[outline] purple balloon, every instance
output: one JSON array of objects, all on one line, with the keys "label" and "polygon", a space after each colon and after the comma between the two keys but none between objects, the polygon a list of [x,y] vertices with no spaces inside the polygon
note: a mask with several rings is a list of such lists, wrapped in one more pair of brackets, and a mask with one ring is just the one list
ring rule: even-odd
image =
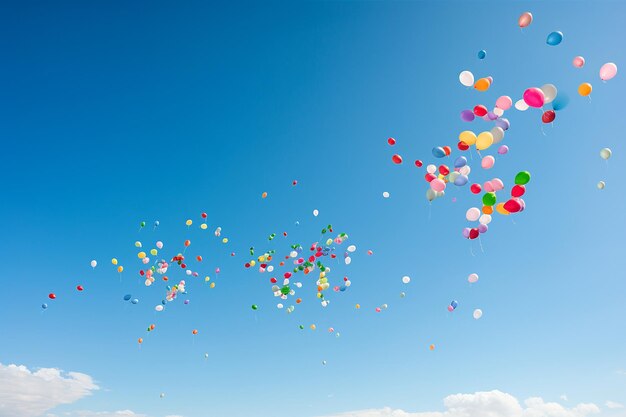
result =
[{"label": "purple balloon", "polygon": [[490,110],[487,114],[488,119],[490,120],[494,120],[498,119],[498,116],[494,113],[491,111]]},{"label": "purple balloon", "polygon": [[502,155],[507,154],[509,150],[508,146],[504,145],[501,145],[498,149],[498,154]]},{"label": "purple balloon", "polygon": [[460,115],[461,119],[466,122],[471,122],[473,121],[475,117],[474,113],[470,110],[463,110]]},{"label": "purple balloon", "polygon": [[478,230],[480,234],[487,232],[488,228],[488,226],[484,224],[480,224],[478,227]]},{"label": "purple balloon", "polygon": [[469,238],[470,234],[470,228],[464,228],[462,233],[463,237],[468,238]]},{"label": "purple balloon", "polygon": [[185,304],[189,304],[189,300],[185,300],[184,303]]},{"label": "purple balloon", "polygon": [[505,131],[509,129],[510,125],[510,122],[505,118],[500,118],[502,119],[498,119],[495,123],[496,126],[501,128]]}]

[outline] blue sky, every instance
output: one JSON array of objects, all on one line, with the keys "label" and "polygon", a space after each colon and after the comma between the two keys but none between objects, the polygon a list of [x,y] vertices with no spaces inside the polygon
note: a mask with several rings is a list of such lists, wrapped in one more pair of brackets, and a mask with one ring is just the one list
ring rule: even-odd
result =
[{"label": "blue sky", "polygon": [[[51,412],[131,410],[150,416],[319,416],[359,409],[443,410],[441,400],[450,394],[500,390],[521,399],[538,396],[553,402],[566,393],[566,404],[626,402],[625,315],[621,298],[626,288],[624,256],[623,99],[626,93],[623,74],[603,85],[597,74],[603,62],[625,63],[624,2],[317,2],[267,3],[69,2],[5,2],[0,13],[2,177],[2,260],[5,282],[0,311],[0,363],[78,372],[90,375],[100,388]],[[429,207],[424,196],[427,186],[412,160],[432,161],[431,147],[456,144],[460,130],[491,128],[486,122],[462,123],[459,112],[482,102],[490,107],[501,94],[519,99],[525,88],[552,83],[573,100],[541,134],[540,111],[507,111],[511,126],[503,142],[511,149],[490,172],[481,170],[474,152],[471,180],[482,182],[497,175],[509,186],[518,170],[531,171],[524,212],[509,218],[495,217],[480,246],[461,237],[466,209],[480,202],[467,188],[452,189]],[[332,267],[333,284],[348,274],[353,285],[323,310],[309,281],[298,294],[305,300],[291,316],[276,308],[267,275],[243,268],[249,246],[286,253],[296,241],[307,247],[329,222],[359,248],[350,266]],[[160,239],[171,257],[187,238],[193,241],[189,251],[205,258],[198,271],[217,283],[213,290],[200,279],[187,279],[190,304],[175,303],[157,317],[153,308],[164,295],[163,282],[147,289],[139,278],[135,240],[149,248]],[[495,78],[491,89],[483,94],[460,86],[457,75],[464,69]],[[527,9],[535,15],[533,24],[521,33],[516,18]],[[547,47],[544,37],[555,29],[566,35],[559,47]],[[575,94],[581,81],[593,83],[592,101]],[[230,240],[225,246],[211,233],[219,225]],[[109,261],[114,256],[126,267],[121,279]],[[578,70],[570,64],[575,55],[584,55],[587,66]],[[598,155],[604,146],[614,151],[607,165]],[[200,212],[208,212],[208,231],[199,230]],[[128,292],[141,300],[136,306],[121,301]],[[285,231],[290,235],[267,243],[267,235]],[[465,278],[476,271],[481,281],[470,287]],[[398,167],[389,160],[397,151],[406,161]],[[460,306],[452,315],[445,308],[455,298]],[[471,318],[475,307],[485,311],[481,321]],[[390,307],[378,315],[373,309],[385,302]],[[388,136],[398,139],[394,150],[385,143]],[[158,328],[147,337],[144,329],[153,322]],[[488,51],[485,61],[475,57],[480,48]],[[342,334],[338,339],[325,330],[332,326]],[[595,188],[600,179],[608,185],[602,192]],[[413,278],[408,286],[401,283],[403,274]],[[135,339],[146,339],[140,350]]]}]

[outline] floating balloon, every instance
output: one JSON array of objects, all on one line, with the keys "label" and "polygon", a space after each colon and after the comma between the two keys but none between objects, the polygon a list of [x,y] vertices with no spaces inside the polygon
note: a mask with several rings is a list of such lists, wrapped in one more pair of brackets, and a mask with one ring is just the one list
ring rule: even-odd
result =
[{"label": "floating balloon", "polygon": [[392,162],[395,164],[401,164],[402,162],[402,157],[400,155],[396,154],[395,153],[392,157]]},{"label": "floating balloon", "polygon": [[124,301],[128,301],[133,297],[129,294],[128,294],[123,297]]},{"label": "floating balloon", "polygon": [[542,116],[542,122],[545,123],[550,123],[554,121],[556,116],[556,115],[555,111],[551,110],[548,110],[544,112]]},{"label": "floating balloon", "polygon": [[607,160],[612,156],[612,152],[610,148],[603,148],[602,150],[601,148],[600,154],[601,158]]},{"label": "floating balloon", "polygon": [[502,155],[507,154],[509,150],[508,146],[504,145],[503,145],[498,148],[498,154]]},{"label": "floating balloon", "polygon": [[96,260],[92,260],[90,263],[91,267],[94,268],[97,266],[97,262]]},{"label": "floating balloon", "polygon": [[477,208],[473,207],[469,209],[468,209],[466,213],[466,219],[469,221],[476,221],[479,219],[480,215],[480,210]]},{"label": "floating balloon", "polygon": [[601,80],[606,81],[607,81],[615,77],[617,73],[617,67],[615,63],[609,62],[611,63],[605,63],[601,68],[599,73]]},{"label": "floating balloon", "polygon": [[473,112],[475,115],[481,117],[487,115],[488,111],[486,107],[483,105],[478,105],[474,107]]},{"label": "floating balloon", "polygon": [[383,197],[385,198],[389,198],[390,196],[389,192],[385,192],[387,191],[383,192]]},{"label": "floating balloon", "polygon": [[478,281],[479,280],[479,276],[475,273],[473,273],[468,276],[468,282],[470,283],[474,283]]},{"label": "floating balloon", "polygon": [[493,137],[493,143],[499,143],[503,139],[505,134],[503,128],[499,126],[496,126],[490,130],[491,133]]},{"label": "floating balloon", "polygon": [[482,92],[487,91],[490,87],[492,82],[489,77],[485,77],[487,78],[482,78],[480,79],[474,84],[474,88],[478,91]]},{"label": "floating balloon", "polygon": [[493,156],[490,155],[484,156],[481,161],[481,167],[484,169],[492,169],[495,163],[495,159]]},{"label": "floating balloon", "polygon": [[559,31],[555,31],[553,32],[552,32],[547,36],[546,43],[551,46],[556,46],[558,45],[562,42],[563,38],[563,33]]},{"label": "floating balloon", "polygon": [[558,92],[557,91],[557,87],[552,84],[545,84],[540,88],[541,90],[544,94],[544,103],[549,103],[553,101],[556,97]]},{"label": "floating balloon", "polygon": [[487,52],[485,50],[480,50],[477,55],[479,59],[484,60],[487,54]]},{"label": "floating balloon", "polygon": [[396,140],[393,138],[391,137],[387,139],[387,143],[391,146],[395,145],[396,144]]},{"label": "floating balloon", "polygon": [[77,285],[76,288],[78,291],[83,291],[84,289],[82,285]]},{"label": "floating balloon", "polygon": [[470,122],[474,120],[476,118],[475,117],[474,113],[470,110],[464,110],[460,112],[460,119],[466,122]]},{"label": "floating balloon", "polygon": [[48,296],[49,299],[56,299],[56,294],[52,293],[51,292]]},{"label": "floating balloon", "polygon": [[445,152],[442,147],[436,147],[432,149],[432,153],[434,157],[439,158],[446,156]]},{"label": "floating balloon", "polygon": [[48,308],[48,305],[45,303],[44,302],[41,306],[44,310]]},{"label": "floating balloon", "polygon": [[460,168],[466,165],[467,165],[467,160],[464,156],[460,156],[456,158],[454,162],[454,167],[456,168]]},{"label": "floating balloon", "polygon": [[404,284],[408,284],[411,280],[409,276],[404,276],[403,278],[402,276],[402,281]]},{"label": "floating balloon", "polygon": [[496,101],[496,105],[498,108],[506,111],[507,110],[512,106],[512,99],[508,96],[500,96]]},{"label": "floating balloon", "polygon": [[573,60],[572,62],[573,66],[577,68],[581,68],[584,66],[585,62],[585,61],[584,57],[580,56],[576,56]]},{"label": "floating balloon", "polygon": [[473,74],[469,71],[465,70],[467,71],[462,71],[459,75],[459,80],[461,84],[467,87],[471,87],[474,83],[474,78]]},{"label": "floating balloon", "polygon": [[525,192],[525,186],[516,184],[511,190],[511,196],[514,197],[521,197]]},{"label": "floating balloon", "polygon": [[597,184],[597,188],[601,190],[605,188],[605,184],[606,185],[604,181],[599,181]]},{"label": "floating balloon", "polygon": [[488,148],[492,145],[494,140],[493,135],[489,132],[486,131],[479,134],[476,140],[476,148],[479,150],[483,150]]},{"label": "floating balloon", "polygon": [[588,96],[591,94],[592,90],[592,85],[589,83],[583,83],[579,85],[578,90],[579,95],[584,96]]},{"label": "floating balloon", "polygon": [[533,17],[531,13],[529,12],[523,12],[518,19],[518,24],[520,28],[523,28],[528,26],[532,23]]},{"label": "floating balloon", "polygon": [[514,179],[515,184],[521,185],[525,185],[526,184],[530,181],[531,177],[530,173],[527,171],[520,171],[515,177],[515,181]]},{"label": "floating balloon", "polygon": [[420,160],[416,160],[414,163],[416,167],[421,167],[423,166],[423,162]]},{"label": "floating balloon", "polygon": [[519,99],[515,104],[515,108],[520,111],[526,111],[529,107],[527,103],[522,99]]},{"label": "floating balloon", "polygon": [[111,261],[113,265],[117,265],[118,264],[118,260],[115,258],[114,257]]},{"label": "floating balloon", "polygon": [[262,198],[265,199],[267,196],[268,195],[267,192],[263,192],[262,194]]},{"label": "floating balloon", "polygon": [[482,190],[481,186],[478,184],[472,184],[470,188],[470,191],[474,194],[479,194]]},{"label": "floating balloon", "polygon": [[526,90],[523,95],[523,99],[526,104],[531,107],[539,108],[543,106],[545,101],[545,97],[543,91],[538,88],[533,87]]},{"label": "floating balloon", "polygon": [[483,314],[482,310],[478,309],[475,309],[473,313],[473,318],[477,320],[481,318]]},{"label": "floating balloon", "polygon": [[438,192],[445,190],[446,186],[445,182],[442,180],[438,178],[436,178],[430,182],[430,186],[433,191]]},{"label": "floating balloon", "polygon": [[158,249],[162,249],[163,247],[163,242],[159,241],[158,242],[157,240],[156,245]]},{"label": "floating balloon", "polygon": [[496,195],[494,192],[488,192],[483,195],[482,201],[485,206],[491,206],[495,205],[497,200]]},{"label": "floating balloon", "polygon": [[459,140],[466,144],[470,146],[475,144],[477,139],[477,136],[471,131],[464,131],[459,134]]}]

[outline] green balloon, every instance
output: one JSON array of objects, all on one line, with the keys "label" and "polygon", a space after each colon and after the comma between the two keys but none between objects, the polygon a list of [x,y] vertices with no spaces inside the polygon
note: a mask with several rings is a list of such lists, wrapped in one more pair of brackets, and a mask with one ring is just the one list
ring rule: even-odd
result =
[{"label": "green balloon", "polygon": [[299,329],[304,329],[304,326],[303,325],[299,325]]},{"label": "green balloon", "polygon": [[529,172],[527,171],[520,171],[515,177],[515,184],[519,185],[523,185],[527,184],[530,180],[531,176]]},{"label": "green balloon", "polygon": [[289,294],[290,290],[290,287],[288,286],[283,286],[280,291],[281,291],[282,294],[285,295]]},{"label": "green balloon", "polygon": [[254,304],[250,307],[254,310],[258,310],[258,306],[255,304]]},{"label": "green balloon", "polygon": [[145,221],[142,221],[140,224],[141,227],[145,227],[146,223]]},{"label": "green balloon", "polygon": [[484,194],[482,200],[484,205],[487,206],[491,206],[495,205],[496,201],[497,201],[496,194],[493,192],[489,192]]}]

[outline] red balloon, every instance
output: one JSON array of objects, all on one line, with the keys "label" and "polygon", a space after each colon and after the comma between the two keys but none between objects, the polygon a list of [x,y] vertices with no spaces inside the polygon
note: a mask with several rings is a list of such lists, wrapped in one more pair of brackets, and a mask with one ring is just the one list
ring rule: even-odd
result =
[{"label": "red balloon", "polygon": [[79,285],[75,288],[79,291],[83,291],[84,288],[80,285]]},{"label": "red balloon", "polygon": [[504,204],[504,209],[511,213],[515,213],[521,211],[522,209],[522,205],[519,199],[517,198],[513,198],[509,200]]},{"label": "red balloon", "polygon": [[525,192],[525,186],[523,185],[516,185],[512,188],[511,192],[511,196],[514,197],[521,197]]},{"label": "red balloon", "polygon": [[189,247],[191,243],[190,240],[186,240],[184,243],[185,246],[188,247]]},{"label": "red balloon", "polygon": [[548,110],[543,113],[542,118],[543,123],[550,123],[554,121],[556,116],[555,110],[554,112],[553,110]]},{"label": "red balloon", "polygon": [[180,264],[181,268],[185,269],[186,268],[186,264],[182,263],[181,262],[181,266]]},{"label": "red balloon", "polygon": [[141,276],[144,276],[145,273],[144,270],[140,270],[139,272]]},{"label": "red balloon", "polygon": [[271,284],[272,283],[276,283],[277,281],[277,279],[273,277],[270,279]]},{"label": "red balloon", "polygon": [[423,165],[423,162],[420,160],[416,160],[415,162],[415,166],[420,167],[424,166]]},{"label": "red balloon", "polygon": [[390,137],[387,141],[390,146],[392,146],[396,144],[396,140],[395,139]]},{"label": "red balloon", "polygon": [[473,240],[474,239],[475,239],[479,236],[479,232],[478,228],[472,228],[470,231],[469,238]]},{"label": "red balloon", "polygon": [[444,146],[443,149],[447,157],[448,156],[451,154],[451,148],[448,146]]},{"label": "red balloon", "polygon": [[49,299],[56,299],[56,295],[53,293],[51,293],[48,295]]},{"label": "red balloon", "polygon": [[468,145],[464,142],[463,141],[459,141],[457,145],[457,146],[461,151],[465,151],[469,149],[469,145]]},{"label": "red balloon", "polygon": [[284,278],[286,279],[290,279],[292,275],[291,272],[287,272],[285,273],[284,274]]},{"label": "red balloon", "polygon": [[478,105],[474,107],[473,111],[475,115],[480,117],[485,116],[488,112],[487,108],[483,105]]},{"label": "red balloon", "polygon": [[292,183],[293,186],[296,186],[298,182],[296,181],[298,180],[294,180]]},{"label": "red balloon", "polygon": [[426,181],[430,183],[433,180],[437,178],[434,174],[427,173],[425,176]]},{"label": "red balloon", "polygon": [[207,217],[207,213],[203,212],[201,215],[202,218],[206,219]]},{"label": "red balloon", "polygon": [[396,154],[395,153],[392,157],[392,160],[394,164],[401,164],[402,162],[402,157],[400,155]]},{"label": "red balloon", "polygon": [[473,194],[478,194],[482,191],[482,187],[478,184],[475,183],[470,186],[470,189]]},{"label": "red balloon", "polygon": [[440,175],[441,174],[445,176],[449,174],[450,172],[449,168],[445,165],[440,165],[439,168]]},{"label": "red balloon", "polygon": [[198,255],[197,258],[196,258],[198,262],[201,262],[203,258],[201,257],[203,256]]}]

